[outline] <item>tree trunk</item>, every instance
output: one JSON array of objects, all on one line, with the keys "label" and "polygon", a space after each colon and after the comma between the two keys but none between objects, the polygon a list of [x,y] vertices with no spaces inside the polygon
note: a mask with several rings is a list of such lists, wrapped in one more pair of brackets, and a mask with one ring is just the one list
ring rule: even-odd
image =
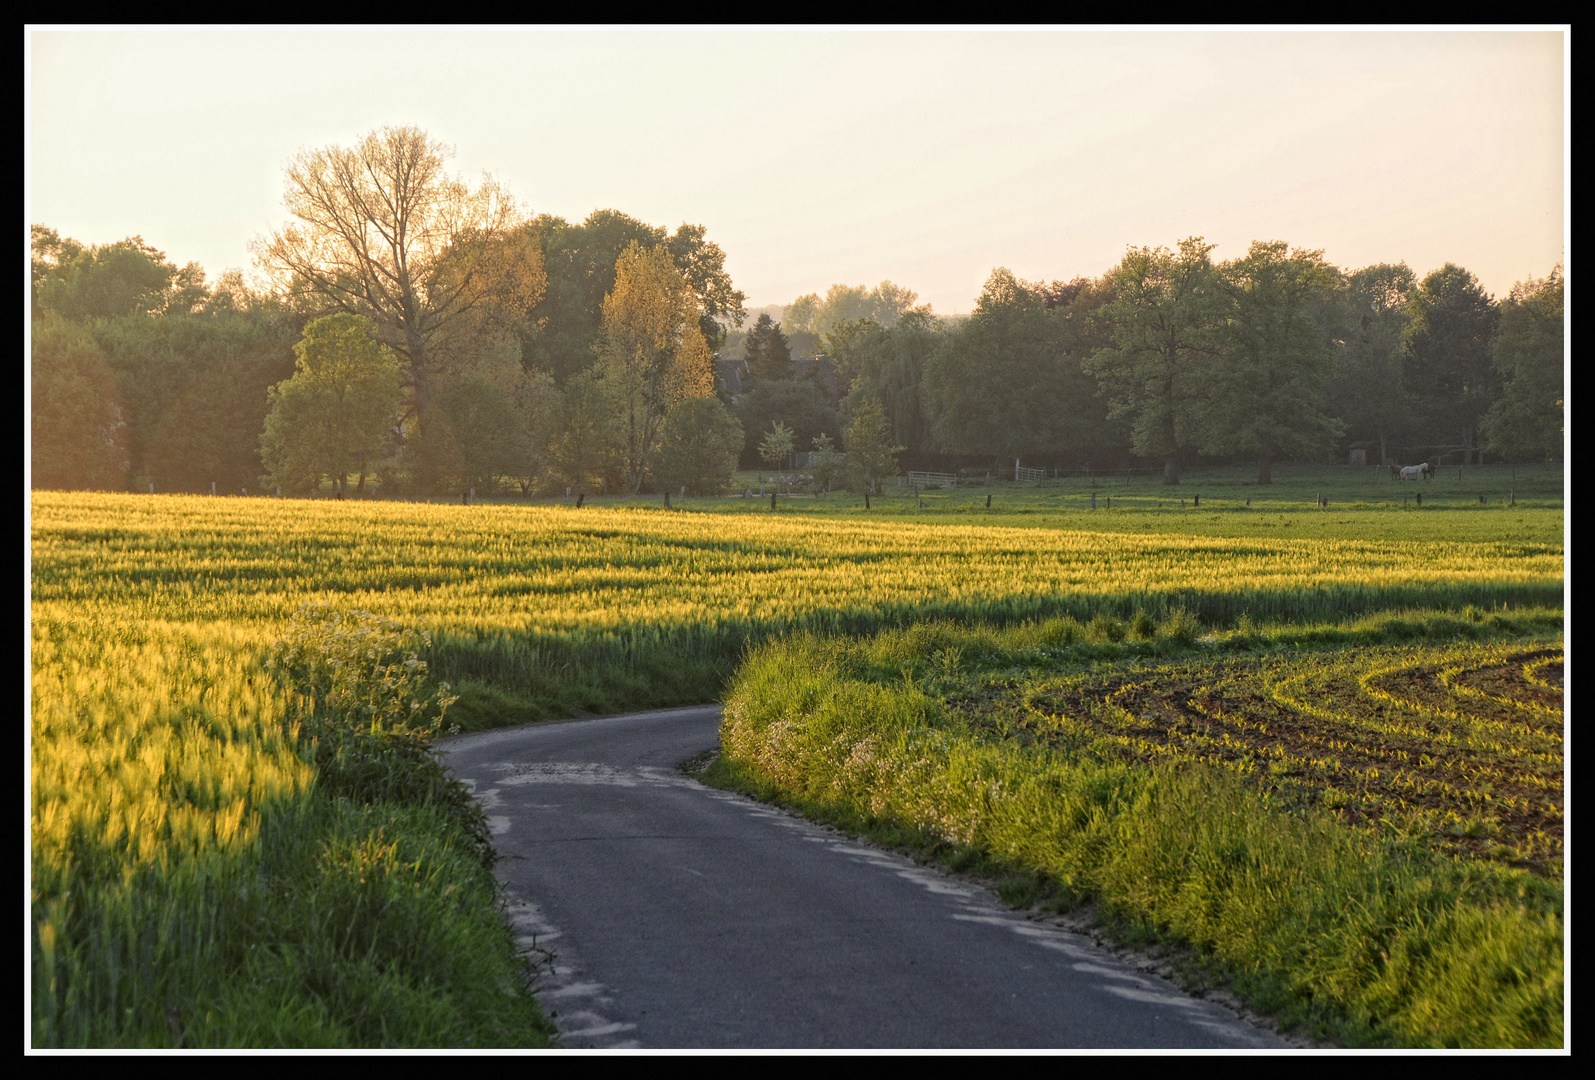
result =
[{"label": "tree trunk", "polygon": [[1257,484],[1262,485],[1268,485],[1272,483],[1271,474],[1271,454],[1264,452],[1259,454],[1258,461],[1258,475]]},{"label": "tree trunk", "polygon": [[339,501],[345,499],[345,493],[347,485],[347,478],[346,474],[339,474],[335,479],[335,486],[336,496]]},{"label": "tree trunk", "polygon": [[1179,456],[1177,452],[1165,456],[1163,483],[1167,486],[1178,485],[1180,481]]},{"label": "tree trunk", "polygon": [[356,491],[356,495],[363,495],[365,491],[365,486],[367,477],[367,473],[364,466],[362,466],[359,476]]}]

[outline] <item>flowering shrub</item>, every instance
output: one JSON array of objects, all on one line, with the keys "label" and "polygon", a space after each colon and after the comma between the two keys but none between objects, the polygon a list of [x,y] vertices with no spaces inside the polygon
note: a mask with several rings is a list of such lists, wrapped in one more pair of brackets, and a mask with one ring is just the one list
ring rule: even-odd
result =
[{"label": "flowering shrub", "polygon": [[429,741],[442,732],[446,710],[456,699],[447,683],[434,684],[419,653],[431,645],[430,635],[365,611],[340,612],[325,604],[305,604],[294,614],[287,633],[272,644],[266,666],[284,676],[299,692],[309,698],[317,728],[333,722],[362,731]]}]

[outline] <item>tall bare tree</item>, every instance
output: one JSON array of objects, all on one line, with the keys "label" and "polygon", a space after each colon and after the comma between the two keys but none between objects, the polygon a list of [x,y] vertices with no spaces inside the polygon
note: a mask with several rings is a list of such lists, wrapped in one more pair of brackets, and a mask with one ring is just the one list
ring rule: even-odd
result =
[{"label": "tall bare tree", "polygon": [[284,291],[313,313],[345,312],[372,318],[380,336],[405,362],[418,411],[426,410],[435,375],[454,357],[469,352],[476,343],[508,328],[542,297],[545,281],[541,250],[533,238],[513,229],[521,214],[505,189],[489,176],[475,190],[444,170],[451,151],[416,127],[386,127],[367,134],[353,147],[330,146],[300,153],[287,166],[284,202],[295,220],[254,243],[256,259]]}]

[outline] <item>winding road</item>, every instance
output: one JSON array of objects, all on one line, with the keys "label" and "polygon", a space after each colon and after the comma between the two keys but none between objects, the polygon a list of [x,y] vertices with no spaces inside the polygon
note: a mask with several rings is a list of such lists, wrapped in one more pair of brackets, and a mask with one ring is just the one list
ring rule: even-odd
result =
[{"label": "winding road", "polygon": [[990,892],[735,794],[703,786],[680,770],[681,763],[718,745],[718,705],[504,729],[446,739],[437,747],[488,813],[520,941],[546,960],[537,995],[569,1047],[742,1048],[1287,1048],[1282,1040],[1117,959],[1082,936],[1034,922],[1006,908]]}]

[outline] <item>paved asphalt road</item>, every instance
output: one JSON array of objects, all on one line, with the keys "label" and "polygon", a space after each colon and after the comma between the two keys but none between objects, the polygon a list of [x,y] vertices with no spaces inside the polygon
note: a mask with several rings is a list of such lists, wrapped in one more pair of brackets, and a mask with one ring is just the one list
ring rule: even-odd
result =
[{"label": "paved asphalt road", "polygon": [[718,745],[718,706],[521,727],[456,737],[439,744],[451,768],[472,787],[490,817],[520,939],[550,957],[538,996],[561,1029],[561,1044],[572,1047],[749,1048],[1280,1048],[1283,1041],[1118,960],[1078,935],[1032,922],[1005,908],[987,891],[857,842],[749,799],[703,786],[680,771],[680,763]]}]

